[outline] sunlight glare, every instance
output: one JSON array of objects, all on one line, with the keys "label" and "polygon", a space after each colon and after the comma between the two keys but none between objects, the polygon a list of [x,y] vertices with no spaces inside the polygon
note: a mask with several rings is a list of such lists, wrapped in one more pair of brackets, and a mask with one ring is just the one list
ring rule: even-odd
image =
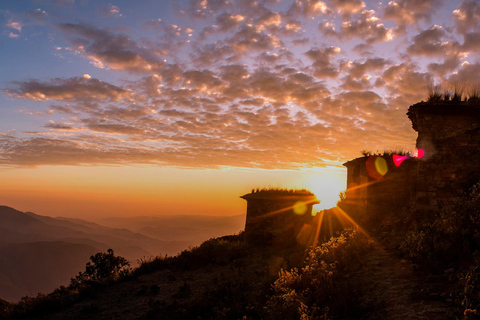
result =
[{"label": "sunlight glare", "polygon": [[346,171],[344,168],[336,167],[329,167],[325,168],[304,169],[301,178],[303,180],[298,181],[296,187],[305,188],[314,193],[320,202],[320,204],[313,205],[313,212],[315,213],[325,209],[335,207],[339,199],[339,194],[346,189]]},{"label": "sunlight glare", "polygon": [[293,207],[293,212],[297,215],[302,215],[306,213],[308,208],[307,209],[307,205],[303,201],[299,201],[295,203]]}]

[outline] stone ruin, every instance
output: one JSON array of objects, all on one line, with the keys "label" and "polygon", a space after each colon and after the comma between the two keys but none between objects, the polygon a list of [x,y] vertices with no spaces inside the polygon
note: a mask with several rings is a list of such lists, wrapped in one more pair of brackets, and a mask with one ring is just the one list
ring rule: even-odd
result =
[{"label": "stone ruin", "polygon": [[[347,170],[347,188],[342,204],[348,213],[354,211],[359,222],[366,222],[370,219],[375,220],[376,214],[380,214],[385,210],[398,210],[413,202],[421,209],[436,210],[456,200],[463,193],[480,180],[480,103],[445,101],[441,102],[421,102],[410,106],[407,114],[412,123],[413,129],[418,132],[416,147],[425,153],[419,158],[408,155],[398,155],[391,153],[376,155],[366,155],[344,163]],[[319,202],[313,193],[305,190],[284,190],[272,189],[254,191],[240,197],[247,201],[247,213],[245,229],[245,235],[248,241],[259,243],[290,244],[296,242],[308,243],[308,239],[299,241],[298,237],[302,234],[302,230],[308,229],[315,225],[316,221],[312,214],[312,206]],[[304,205],[301,214],[293,210],[299,203]],[[311,230],[303,234],[312,234]]]},{"label": "stone ruin", "polygon": [[[424,151],[424,155],[420,158],[405,156],[406,160],[399,164],[395,165],[395,155],[391,154],[365,156],[349,161],[344,164],[347,169],[347,186],[345,202],[355,204],[358,209],[365,212],[375,212],[376,208],[385,208],[389,206],[393,209],[402,207],[413,200],[419,208],[437,210],[443,206],[449,204],[480,180],[480,105],[467,102],[442,101],[444,102],[421,102],[411,106],[407,114],[412,123],[413,129],[418,132],[416,147]],[[374,176],[369,172],[369,164],[376,161],[375,157],[382,157],[387,165],[388,170],[382,177]]]},{"label": "stone ruin", "polygon": [[320,202],[312,192],[304,190],[265,189],[252,192],[239,197],[247,201],[247,212],[245,228],[245,234],[247,241],[254,243],[258,243],[284,245],[295,243],[302,230],[311,227],[313,221],[312,210],[314,204],[319,204]]}]

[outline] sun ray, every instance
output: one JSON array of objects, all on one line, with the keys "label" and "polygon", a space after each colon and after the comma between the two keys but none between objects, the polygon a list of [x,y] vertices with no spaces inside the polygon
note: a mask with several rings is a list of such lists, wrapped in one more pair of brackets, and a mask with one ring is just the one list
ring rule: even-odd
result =
[{"label": "sun ray", "polygon": [[[294,209],[295,205],[293,205],[291,206],[285,207],[278,210],[272,211],[261,215],[256,217],[252,217],[251,220],[252,221],[260,220],[271,217],[275,215],[279,214],[283,212],[289,211]],[[316,198],[311,200],[305,201],[301,201],[306,205],[307,205],[316,203],[317,199]]]}]

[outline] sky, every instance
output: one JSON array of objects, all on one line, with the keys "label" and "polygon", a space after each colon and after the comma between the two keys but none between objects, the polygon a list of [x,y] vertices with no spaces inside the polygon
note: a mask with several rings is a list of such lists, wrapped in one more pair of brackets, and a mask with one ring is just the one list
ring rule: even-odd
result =
[{"label": "sky", "polygon": [[416,136],[406,115],[409,106],[427,98],[429,88],[436,85],[462,87],[480,82],[480,1],[404,0],[385,1],[307,0],[196,0],[180,1],[158,0],[119,1],[67,0],[0,1],[0,204],[47,215],[86,218],[139,215],[182,214],[232,215],[244,213],[247,205],[239,197],[256,187],[310,188],[322,202],[318,209],[333,207],[346,183],[346,170],[341,164],[360,155],[362,151],[414,150]]}]

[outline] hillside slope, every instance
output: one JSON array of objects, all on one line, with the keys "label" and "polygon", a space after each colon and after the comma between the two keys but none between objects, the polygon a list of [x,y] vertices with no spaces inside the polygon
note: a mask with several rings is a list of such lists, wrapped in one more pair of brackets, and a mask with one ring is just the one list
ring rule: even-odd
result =
[{"label": "hillside slope", "polygon": [[5,300],[15,301],[26,295],[34,296],[41,292],[49,292],[62,285],[68,284],[70,278],[81,270],[91,254],[98,251],[100,249],[87,245],[57,241],[43,242],[37,242],[0,244],[0,297]]},{"label": "hillside slope", "polygon": [[111,248],[134,263],[142,257],[163,254],[175,255],[190,244],[185,241],[164,241],[156,239],[125,229],[110,228],[92,223],[81,223],[37,215],[31,212],[25,213],[6,206],[0,206],[0,299],[14,301],[25,295],[35,295],[39,292],[48,292],[61,285],[68,284],[70,277],[81,271],[90,255]]}]

